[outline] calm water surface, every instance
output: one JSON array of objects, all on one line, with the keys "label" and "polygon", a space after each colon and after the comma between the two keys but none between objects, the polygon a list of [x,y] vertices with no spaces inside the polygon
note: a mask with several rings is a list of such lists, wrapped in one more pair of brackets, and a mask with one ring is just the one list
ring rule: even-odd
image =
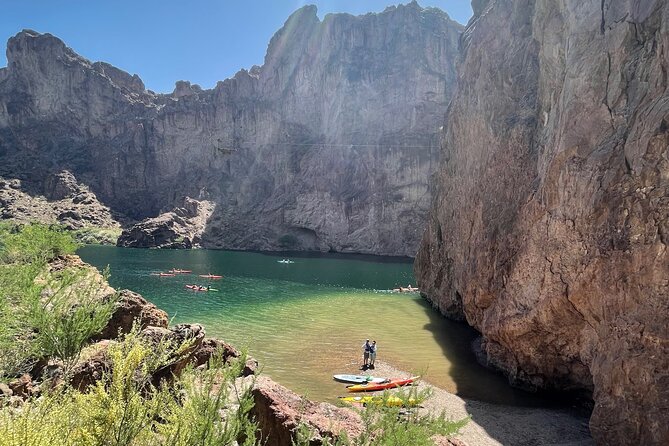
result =
[{"label": "calm water surface", "polygon": [[[400,294],[387,291],[399,285],[415,284],[411,263],[382,261],[378,258],[324,255],[313,257],[292,257],[293,264],[277,263],[282,257],[260,253],[200,250],[150,250],[95,246],[87,246],[78,251],[83,260],[99,268],[110,267],[112,287],[132,289],[168,312],[173,323],[198,322],[205,326],[208,335],[226,340],[239,348],[245,348],[262,363],[263,373],[295,391],[316,400],[331,401],[344,394],[344,386],[331,380],[334,373],[354,373],[361,362],[361,346],[365,338],[378,340],[378,358],[404,370],[421,374],[426,381],[465,397],[492,402],[520,405],[545,405],[546,401],[509,387],[504,378],[478,365],[469,347],[476,334],[469,327],[444,319],[417,294]],[[159,277],[150,274],[173,268],[193,270],[193,275]],[[183,287],[191,283],[213,286],[218,292],[194,292]],[[225,275],[222,280],[206,280],[195,275],[207,273]]]}]

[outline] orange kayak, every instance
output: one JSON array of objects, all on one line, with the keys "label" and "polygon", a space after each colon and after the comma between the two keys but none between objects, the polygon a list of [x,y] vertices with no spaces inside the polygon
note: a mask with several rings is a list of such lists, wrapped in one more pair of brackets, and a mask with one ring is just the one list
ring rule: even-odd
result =
[{"label": "orange kayak", "polygon": [[419,378],[418,375],[410,378],[404,379],[395,378],[383,383],[373,383],[359,384],[347,386],[347,390],[350,392],[365,392],[382,390],[394,388],[408,385],[412,384],[415,380]]}]

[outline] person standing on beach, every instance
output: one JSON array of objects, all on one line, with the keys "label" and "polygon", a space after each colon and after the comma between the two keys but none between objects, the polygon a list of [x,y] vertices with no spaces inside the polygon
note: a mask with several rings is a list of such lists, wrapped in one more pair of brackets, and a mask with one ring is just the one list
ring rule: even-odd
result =
[{"label": "person standing on beach", "polygon": [[368,338],[363,345],[363,366],[360,368],[365,371],[368,367],[369,363],[369,359],[371,347],[371,345]]},{"label": "person standing on beach", "polygon": [[377,344],[375,340],[374,340],[370,346],[369,363],[369,368],[374,369],[375,367],[375,363],[377,348]]}]

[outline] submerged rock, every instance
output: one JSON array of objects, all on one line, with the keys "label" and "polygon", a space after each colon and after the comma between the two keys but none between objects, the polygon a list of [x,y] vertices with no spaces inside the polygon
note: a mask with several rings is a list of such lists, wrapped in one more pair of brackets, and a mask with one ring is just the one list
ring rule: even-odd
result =
[{"label": "submerged rock", "polygon": [[465,320],[483,334],[483,349],[489,363],[505,371],[512,382],[542,388],[591,390],[595,404],[589,426],[598,444],[669,444],[669,325],[669,261],[667,247],[669,220],[669,99],[667,73],[669,54],[669,2],[650,0],[633,2],[592,0],[564,3],[550,0],[476,1],[477,13],[463,34],[458,86],[445,125],[443,149],[429,224],[414,267],[421,291],[443,313]]}]

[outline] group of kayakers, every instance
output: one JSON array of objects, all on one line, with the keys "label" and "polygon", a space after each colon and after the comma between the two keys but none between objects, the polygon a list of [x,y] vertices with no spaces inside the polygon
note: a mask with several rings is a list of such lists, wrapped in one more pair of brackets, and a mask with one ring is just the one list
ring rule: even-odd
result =
[{"label": "group of kayakers", "polygon": [[401,287],[395,288],[391,291],[396,292],[417,292],[420,290],[416,287],[412,287],[412,285],[410,284],[406,287]]},{"label": "group of kayakers", "polygon": [[360,370],[374,369],[378,346],[375,340],[370,343],[370,339],[366,339],[365,343],[363,345],[363,364]]}]

